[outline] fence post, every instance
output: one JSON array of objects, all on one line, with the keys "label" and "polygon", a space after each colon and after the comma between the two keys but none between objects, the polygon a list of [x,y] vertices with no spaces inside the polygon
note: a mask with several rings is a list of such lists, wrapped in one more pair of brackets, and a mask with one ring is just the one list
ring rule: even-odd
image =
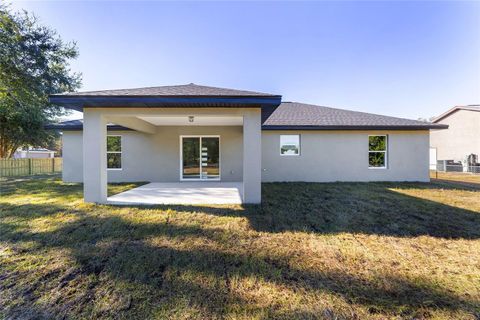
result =
[{"label": "fence post", "polygon": [[52,160],[52,167],[51,165],[52,173],[56,172],[55,171],[55,158],[51,158]]},{"label": "fence post", "polygon": [[29,166],[28,164],[29,171],[29,175],[32,175],[32,158],[28,158],[28,162]]}]

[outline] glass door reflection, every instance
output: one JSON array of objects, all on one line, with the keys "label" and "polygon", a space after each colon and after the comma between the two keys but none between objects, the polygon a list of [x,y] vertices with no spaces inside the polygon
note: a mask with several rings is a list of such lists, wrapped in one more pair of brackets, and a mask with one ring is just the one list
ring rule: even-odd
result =
[{"label": "glass door reflection", "polygon": [[219,137],[182,137],[182,180],[220,180],[220,168],[219,145]]}]

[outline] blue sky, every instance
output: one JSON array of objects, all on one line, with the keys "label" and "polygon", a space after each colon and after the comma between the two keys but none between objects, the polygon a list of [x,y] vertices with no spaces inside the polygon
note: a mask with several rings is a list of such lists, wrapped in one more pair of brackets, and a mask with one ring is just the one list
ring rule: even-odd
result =
[{"label": "blue sky", "polygon": [[35,13],[43,23],[56,29],[63,39],[77,41],[81,56],[72,64],[72,69],[83,73],[83,90],[93,90],[193,83],[282,94],[284,101],[296,101],[409,118],[430,117],[439,114],[454,105],[480,104],[480,2],[193,2],[30,2],[16,1],[11,5],[15,9],[22,8]]}]

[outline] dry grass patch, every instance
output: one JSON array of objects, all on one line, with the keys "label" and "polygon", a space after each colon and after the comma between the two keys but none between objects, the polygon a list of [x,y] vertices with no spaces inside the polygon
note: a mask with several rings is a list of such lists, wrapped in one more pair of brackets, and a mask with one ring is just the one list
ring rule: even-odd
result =
[{"label": "dry grass patch", "polygon": [[[480,190],[442,183],[346,183],[318,184],[294,183],[265,184],[263,206],[235,206],[201,207],[197,206],[119,207],[83,204],[80,184],[64,184],[56,178],[4,182],[0,202],[0,316],[7,318],[108,318],[143,319],[147,318],[262,319],[316,319],[380,319],[391,318],[474,319],[480,316],[480,257]],[[115,193],[132,186],[117,185]]]},{"label": "dry grass patch", "polygon": [[459,172],[444,172],[430,171],[430,178],[435,180],[439,182],[443,181],[452,182],[456,182],[462,184],[467,184],[467,186],[476,187],[480,187],[480,174],[465,173]]}]

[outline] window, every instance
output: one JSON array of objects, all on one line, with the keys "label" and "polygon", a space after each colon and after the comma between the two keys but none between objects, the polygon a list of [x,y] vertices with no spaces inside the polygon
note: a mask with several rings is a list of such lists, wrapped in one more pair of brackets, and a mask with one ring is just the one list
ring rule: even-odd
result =
[{"label": "window", "polygon": [[300,155],[300,136],[298,135],[280,135],[280,154],[284,156],[296,156]]},{"label": "window", "polygon": [[367,138],[369,138],[369,168],[380,168],[385,169],[387,166],[387,135],[372,135]]},{"label": "window", "polygon": [[122,154],[121,145],[121,136],[109,136],[111,135],[107,136],[107,169],[115,169],[119,170],[122,169],[121,158]]}]

